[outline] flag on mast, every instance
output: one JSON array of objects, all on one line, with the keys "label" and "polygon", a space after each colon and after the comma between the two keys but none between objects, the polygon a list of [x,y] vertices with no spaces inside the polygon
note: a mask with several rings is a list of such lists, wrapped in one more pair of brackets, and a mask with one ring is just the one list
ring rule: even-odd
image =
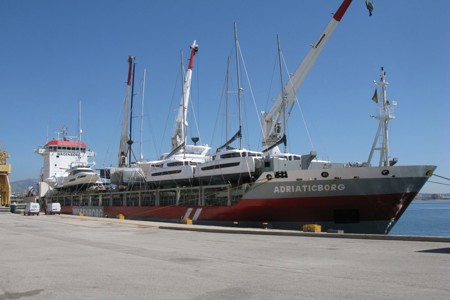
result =
[{"label": "flag on mast", "polygon": [[377,90],[376,88],[373,96],[372,99],[375,103],[378,103],[378,99]]}]

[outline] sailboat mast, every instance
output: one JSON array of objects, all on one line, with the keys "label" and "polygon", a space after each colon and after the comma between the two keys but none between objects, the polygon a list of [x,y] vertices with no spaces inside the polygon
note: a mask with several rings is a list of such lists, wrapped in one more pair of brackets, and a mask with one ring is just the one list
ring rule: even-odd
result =
[{"label": "sailboat mast", "polygon": [[133,109],[134,91],[134,86],[135,68],[136,64],[134,60],[133,61],[133,67],[131,84],[130,107],[129,129],[129,138],[127,142],[128,146],[128,157],[129,155],[128,162],[128,166],[130,166],[131,162],[132,155],[132,151],[131,147],[133,143],[132,136],[133,113]]},{"label": "sailboat mast", "polygon": [[230,56],[228,56],[227,61],[227,67],[226,86],[226,98],[225,123],[225,128],[226,140],[228,140],[228,114],[229,96],[229,79],[230,61]]},{"label": "sailboat mast", "polygon": [[[239,46],[237,34],[237,25],[235,21],[234,26],[235,46],[236,63],[237,81],[237,85],[238,89],[237,91],[238,99],[238,103],[239,123],[239,130],[240,132],[242,127],[241,106],[241,91],[242,91],[241,87],[240,76],[239,55]],[[239,149],[242,149],[242,135],[240,135],[239,138]]]},{"label": "sailboat mast", "polygon": [[143,158],[142,144],[143,132],[143,124],[144,106],[145,92],[146,74],[146,70],[144,67],[143,79],[142,90],[141,107],[141,111],[140,130],[140,160],[144,159]]},{"label": "sailboat mast", "polygon": [[79,101],[79,111],[78,126],[78,130],[79,132],[78,137],[78,141],[81,142],[82,129],[81,128],[81,101]]},{"label": "sailboat mast", "polygon": [[82,133],[81,124],[81,101],[79,101],[79,108],[78,125],[78,141],[79,155],[79,159],[81,159],[81,137]]},{"label": "sailboat mast", "polygon": [[[238,98],[238,102],[239,124],[239,129],[235,135],[228,140],[227,136],[227,142],[221,146],[217,148],[216,152],[222,151],[222,149],[226,149],[229,145],[239,138],[239,149],[242,149],[242,128],[241,105],[241,94],[242,90],[240,80],[239,57],[239,47],[237,35],[237,27],[235,22],[234,25],[235,47],[236,63],[236,67],[238,86],[238,93],[237,91]],[[228,56],[227,77],[227,95],[226,114],[227,112],[226,119],[226,133],[228,136],[228,89],[229,73],[230,59]]]},{"label": "sailboat mast", "polygon": [[228,140],[228,87],[229,77],[230,61],[230,57],[228,57],[227,74],[227,80],[226,115],[226,134],[227,142],[221,146],[217,148],[216,152],[220,152],[224,149],[227,149],[230,144],[239,139],[239,149],[242,149],[242,129],[241,106],[241,99],[240,94],[242,90],[240,83],[239,59],[238,53],[239,53],[236,25],[234,22],[235,43],[236,55],[236,64],[238,83],[238,99],[239,121],[239,130]]}]

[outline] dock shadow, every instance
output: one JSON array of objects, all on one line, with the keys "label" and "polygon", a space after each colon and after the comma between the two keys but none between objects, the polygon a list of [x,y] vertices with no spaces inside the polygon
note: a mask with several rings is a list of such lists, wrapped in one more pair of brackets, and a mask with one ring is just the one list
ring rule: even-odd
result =
[{"label": "dock shadow", "polygon": [[42,289],[37,289],[33,290],[25,292],[20,292],[14,293],[8,292],[4,290],[3,289],[4,293],[3,295],[0,295],[0,300],[1,300],[20,299],[24,297],[31,297],[39,294],[43,291],[45,291]]},{"label": "dock shadow", "polygon": [[431,249],[418,251],[416,252],[429,253],[433,253],[446,254],[450,254],[450,247],[448,248],[441,248]]}]

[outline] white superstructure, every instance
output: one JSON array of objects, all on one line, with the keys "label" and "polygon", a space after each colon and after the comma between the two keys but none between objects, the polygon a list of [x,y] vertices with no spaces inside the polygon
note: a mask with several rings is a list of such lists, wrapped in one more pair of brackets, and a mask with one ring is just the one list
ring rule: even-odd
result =
[{"label": "white superstructure", "polygon": [[76,139],[67,135],[67,129],[63,128],[61,132],[58,132],[58,137],[49,141],[43,146],[35,150],[35,152],[43,157],[44,161],[40,181],[47,183],[50,187],[54,187],[58,182],[62,183],[61,178],[67,175],[68,171],[74,163],[84,164],[87,165],[90,157],[94,157],[95,153],[91,150],[89,150],[84,142],[74,140]]}]

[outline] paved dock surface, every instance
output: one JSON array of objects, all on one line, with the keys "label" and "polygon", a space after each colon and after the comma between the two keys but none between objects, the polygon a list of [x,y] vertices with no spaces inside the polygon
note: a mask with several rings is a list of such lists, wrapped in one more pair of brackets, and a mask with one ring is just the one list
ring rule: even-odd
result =
[{"label": "paved dock surface", "polygon": [[231,233],[214,230],[207,232],[162,229],[168,224],[71,216],[26,216],[15,214],[0,214],[0,300],[15,299],[184,299],[213,300],[259,299],[447,299],[450,294],[450,244],[444,240],[428,241],[382,240],[344,238],[324,238],[309,236],[271,235],[248,232],[244,233]]}]

